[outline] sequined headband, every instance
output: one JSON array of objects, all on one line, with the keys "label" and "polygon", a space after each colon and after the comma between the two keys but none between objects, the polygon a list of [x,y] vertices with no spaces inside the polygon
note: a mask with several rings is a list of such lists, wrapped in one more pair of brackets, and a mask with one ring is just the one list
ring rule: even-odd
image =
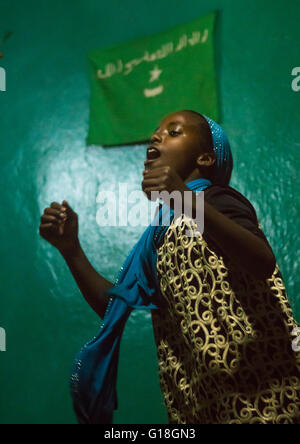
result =
[{"label": "sequined headband", "polygon": [[230,180],[233,166],[233,160],[230,145],[226,134],[220,125],[219,126],[216,122],[204,115],[203,116],[209,125],[211,131],[213,142],[213,149],[216,154],[217,158],[215,166],[213,173],[212,182],[217,183],[221,185],[229,185]]}]

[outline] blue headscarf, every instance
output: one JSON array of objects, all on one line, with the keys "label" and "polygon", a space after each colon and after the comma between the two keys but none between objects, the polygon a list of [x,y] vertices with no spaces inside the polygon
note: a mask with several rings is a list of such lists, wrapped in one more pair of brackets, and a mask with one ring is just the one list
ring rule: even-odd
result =
[{"label": "blue headscarf", "polygon": [[[165,304],[161,294],[159,281],[156,267],[157,259],[157,250],[168,228],[165,222],[170,216],[170,224],[174,216],[174,211],[165,204],[161,206],[158,213],[129,254],[120,270],[118,277],[114,286],[107,291],[109,301],[101,329],[97,337],[84,346],[77,356],[73,366],[71,381],[71,391],[74,407],[79,423],[84,424],[112,424],[113,411],[118,408],[116,385],[120,345],[121,339],[126,322],[132,310],[137,308],[146,310],[159,309]],[[203,190],[213,184],[207,179],[198,179],[186,184],[188,188],[195,192]],[[222,155],[217,165],[224,173],[228,170],[224,164],[229,157]],[[215,135],[215,140],[218,144],[221,137]]]},{"label": "blue headscarf", "polygon": [[229,142],[225,132],[224,131],[221,126],[211,119],[203,115],[209,125],[211,131],[213,143],[213,148],[216,155],[216,163],[213,171],[212,182],[215,184],[225,185],[225,186],[229,185],[230,180],[233,167],[233,160]]}]

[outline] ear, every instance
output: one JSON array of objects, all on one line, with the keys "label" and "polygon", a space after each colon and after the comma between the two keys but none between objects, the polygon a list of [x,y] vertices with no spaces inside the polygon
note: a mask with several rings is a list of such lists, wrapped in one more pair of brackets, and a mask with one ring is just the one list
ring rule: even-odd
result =
[{"label": "ear", "polygon": [[216,156],[215,152],[204,152],[206,153],[202,153],[197,159],[197,165],[200,166],[212,166],[216,161]]}]

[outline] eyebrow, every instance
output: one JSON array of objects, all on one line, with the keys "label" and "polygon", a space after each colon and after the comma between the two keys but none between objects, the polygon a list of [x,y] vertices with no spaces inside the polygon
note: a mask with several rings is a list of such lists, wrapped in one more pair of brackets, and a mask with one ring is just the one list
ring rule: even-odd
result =
[{"label": "eyebrow", "polygon": [[[183,123],[179,121],[174,121],[170,122],[167,126],[174,125],[175,124],[179,124],[183,125]],[[159,127],[157,127],[154,132],[157,132],[159,129]]]}]

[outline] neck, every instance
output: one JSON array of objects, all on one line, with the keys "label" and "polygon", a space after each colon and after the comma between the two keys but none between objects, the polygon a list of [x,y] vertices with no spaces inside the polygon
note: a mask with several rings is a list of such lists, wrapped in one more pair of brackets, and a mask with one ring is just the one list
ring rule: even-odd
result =
[{"label": "neck", "polygon": [[184,181],[185,185],[186,184],[192,181],[199,179],[205,179],[210,180],[210,178],[205,176],[206,175],[201,174],[198,169],[195,169]]}]

